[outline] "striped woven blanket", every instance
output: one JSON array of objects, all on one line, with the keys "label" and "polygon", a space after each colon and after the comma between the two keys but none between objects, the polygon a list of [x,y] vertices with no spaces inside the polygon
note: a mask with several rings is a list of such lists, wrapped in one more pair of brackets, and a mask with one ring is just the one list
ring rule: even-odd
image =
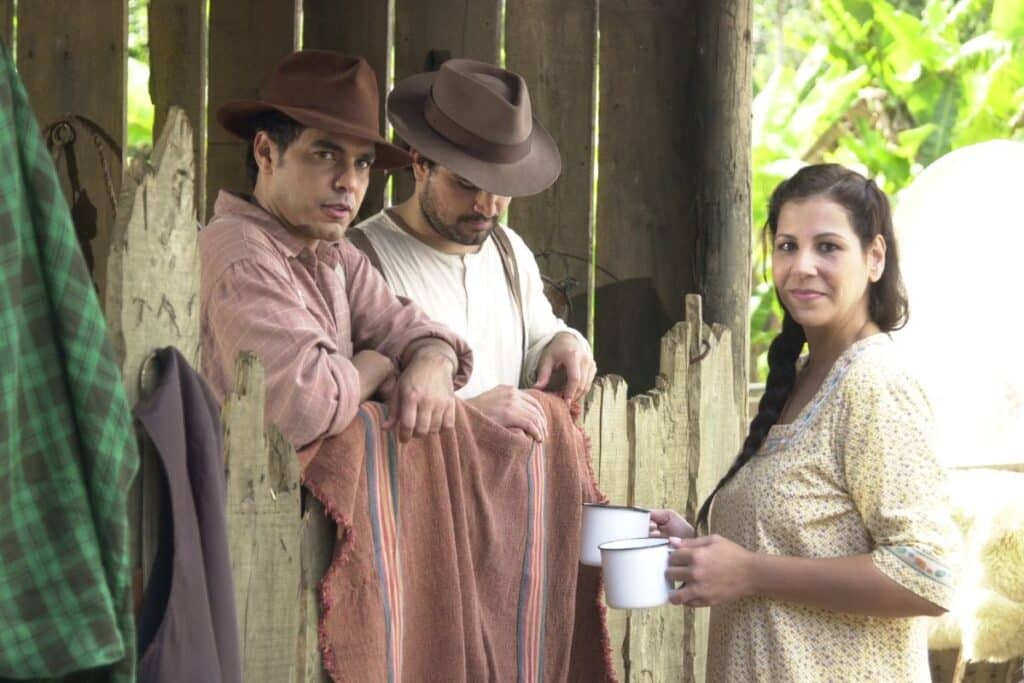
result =
[{"label": "striped woven blanket", "polygon": [[599,571],[578,564],[580,503],[602,498],[593,477],[584,435],[573,423],[567,405],[555,396],[534,392],[548,415],[549,435],[543,445],[504,429],[461,401],[454,431],[400,445],[383,427],[384,407],[367,402],[346,432],[300,454],[305,486],[321,501],[338,526],[333,560],[321,584],[320,646],[326,668],[335,681],[524,681],[612,681],[614,677],[603,606],[599,603]]}]

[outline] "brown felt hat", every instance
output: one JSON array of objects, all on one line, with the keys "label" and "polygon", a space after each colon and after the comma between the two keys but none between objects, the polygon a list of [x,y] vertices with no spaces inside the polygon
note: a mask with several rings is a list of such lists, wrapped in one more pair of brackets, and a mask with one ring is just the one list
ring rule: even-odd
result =
[{"label": "brown felt hat", "polygon": [[514,197],[535,194],[549,187],[561,173],[561,159],[555,141],[533,116],[527,86],[523,78],[517,74],[488,64],[466,59],[451,59],[442,64],[439,71],[415,75],[398,83],[388,97],[387,116],[403,140],[426,157],[441,164],[482,189],[498,195]]},{"label": "brown felt hat", "polygon": [[405,151],[389,143],[381,136],[379,128],[379,94],[375,72],[365,59],[322,50],[304,50],[292,53],[278,64],[262,88],[259,100],[237,100],[226,103],[217,110],[217,120],[227,131],[245,140],[251,140],[256,132],[252,124],[256,115],[271,110],[280,111],[306,126],[349,136],[376,144],[376,159],[373,167],[381,169],[399,168],[411,164],[411,158]]}]

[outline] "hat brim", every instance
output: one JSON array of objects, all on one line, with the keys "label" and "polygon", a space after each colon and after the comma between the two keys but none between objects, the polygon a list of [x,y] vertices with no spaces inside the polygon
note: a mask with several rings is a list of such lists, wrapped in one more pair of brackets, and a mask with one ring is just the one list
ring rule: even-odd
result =
[{"label": "hat brim", "polygon": [[441,164],[485,191],[501,196],[518,197],[533,195],[550,187],[561,174],[561,158],[555,141],[534,117],[529,141],[530,150],[524,158],[510,163],[499,163],[478,158],[457,146],[433,130],[424,117],[424,106],[437,72],[428,72],[409,77],[397,84],[387,98],[387,115],[397,134],[409,145],[428,158]]},{"label": "hat brim", "polygon": [[282,112],[305,126],[348,136],[375,144],[375,159],[372,169],[393,169],[408,166],[412,163],[411,156],[404,150],[389,143],[377,133],[358,126],[349,125],[335,117],[313,110],[303,108],[277,105],[255,100],[235,100],[222,105],[216,112],[216,118],[224,129],[243,140],[251,140],[256,132],[253,127],[253,120],[258,114],[274,110]]}]

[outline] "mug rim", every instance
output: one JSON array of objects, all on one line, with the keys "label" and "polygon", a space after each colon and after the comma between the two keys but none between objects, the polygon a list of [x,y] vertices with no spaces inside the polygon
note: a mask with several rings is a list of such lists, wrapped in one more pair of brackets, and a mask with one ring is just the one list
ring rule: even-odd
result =
[{"label": "mug rim", "polygon": [[595,502],[582,502],[583,507],[600,508],[627,510],[649,514],[651,510],[649,509],[636,506],[624,505],[618,505]]},{"label": "mug rim", "polygon": [[[669,545],[669,540],[665,538],[653,537],[636,537],[638,538],[617,539],[600,544],[598,547],[600,551],[616,552],[620,551],[643,550]],[[650,543],[625,547],[610,547],[616,544],[632,542],[635,543],[639,541],[650,541]]]}]

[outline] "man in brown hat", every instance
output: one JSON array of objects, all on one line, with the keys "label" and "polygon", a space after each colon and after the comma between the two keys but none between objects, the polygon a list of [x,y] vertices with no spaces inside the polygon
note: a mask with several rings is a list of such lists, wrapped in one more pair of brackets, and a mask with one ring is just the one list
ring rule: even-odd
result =
[{"label": "man in brown hat", "polygon": [[446,324],[468,340],[474,354],[474,377],[457,393],[502,425],[524,431],[538,441],[544,440],[547,426],[542,408],[522,387],[549,388],[556,371],[564,371],[566,381],[560,392],[567,399],[578,400],[588,391],[597,370],[587,340],[556,317],[545,295],[536,260],[520,236],[498,222],[513,197],[535,194],[549,187],[560,174],[561,162],[556,143],[532,115],[527,85],[519,75],[482,62],[455,58],[444,63],[438,72],[418,74],[399,83],[388,96],[388,117],[403,140],[411,147],[416,188],[409,199],[364,221],[348,237],[369,255],[396,292],[415,301],[433,318]]},{"label": "man in brown hat", "polygon": [[355,416],[359,404],[382,388],[389,392],[390,420],[403,440],[454,425],[454,388],[465,383],[472,363],[467,345],[447,328],[429,320],[417,306],[397,298],[364,255],[342,238],[364,197],[371,169],[408,166],[409,155],[383,140],[378,129],[378,92],[374,73],[364,59],[313,50],[293,53],[279,64],[266,83],[260,100],[228,102],[217,111],[218,120],[228,131],[246,140],[251,196],[220,191],[212,219],[200,235],[202,372],[221,401],[230,390],[236,357],[240,351],[253,351],[267,372],[266,416],[297,449],[343,430]]}]

